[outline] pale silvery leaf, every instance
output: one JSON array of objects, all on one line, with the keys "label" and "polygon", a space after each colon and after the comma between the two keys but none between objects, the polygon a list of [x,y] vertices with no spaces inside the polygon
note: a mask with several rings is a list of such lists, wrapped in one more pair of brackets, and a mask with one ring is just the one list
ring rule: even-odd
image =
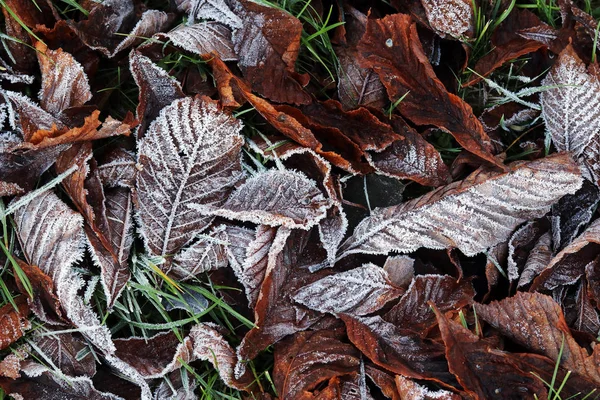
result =
[{"label": "pale silvery leaf", "polygon": [[542,83],[543,86],[557,86],[541,92],[542,115],[546,124],[546,128],[551,137],[554,144],[559,151],[570,151],[576,156],[580,156],[593,137],[600,133],[600,84],[597,78],[587,71],[585,66],[569,44],[560,54],[556,62]]},{"label": "pale silvery leaf", "polygon": [[442,37],[449,35],[457,38],[465,34],[472,28],[473,12],[473,7],[470,0],[420,0],[425,10],[430,26]]},{"label": "pale silvery leaf", "polygon": [[90,245],[89,249],[94,261],[101,269],[101,281],[109,309],[114,303],[124,288],[130,276],[128,261],[133,240],[133,215],[131,194],[128,189],[120,188],[106,189],[105,196],[106,214],[109,230],[108,235],[114,256],[104,247],[93,233],[87,235]]},{"label": "pale silvery leaf", "polygon": [[468,256],[473,256],[502,241],[506,240],[515,228],[526,220],[542,216],[550,210],[551,205],[565,195],[574,193],[581,187],[582,177],[576,164],[564,153],[533,161],[513,164],[505,173],[495,173],[478,170],[465,179],[440,188],[421,197],[396,206],[376,209],[358,225],[353,234],[342,246],[342,257],[352,253],[385,254],[392,251],[407,253],[422,247],[436,249],[456,247]]},{"label": "pale silvery leaf", "polygon": [[42,85],[39,95],[41,107],[48,112],[56,116],[66,108],[80,106],[92,98],[92,95],[87,76],[84,71],[82,65],[75,60],[72,55],[59,49],[57,50],[50,50],[41,42],[37,42],[36,46],[42,77]]},{"label": "pale silvery leaf", "polygon": [[213,20],[226,25],[233,29],[237,29],[242,27],[242,20],[230,9],[225,0],[176,0],[180,9],[182,9],[188,12],[190,23],[194,23],[195,20],[204,19]]},{"label": "pale silvery leaf", "polygon": [[52,192],[46,192],[33,199],[30,203],[15,212],[14,217],[19,240],[24,253],[29,264],[37,266],[52,279],[59,301],[67,316],[71,321],[90,341],[104,352],[111,354],[114,350],[110,332],[107,327],[102,325],[92,308],[85,304],[78,291],[84,287],[85,283],[81,276],[72,268],[73,264],[83,257],[84,242],[83,219],[80,214],[72,210]]},{"label": "pale silvery leaf", "polygon": [[227,236],[223,229],[215,229],[207,235],[201,235],[197,241],[177,254],[173,259],[172,268],[168,274],[178,280],[185,280],[190,279],[201,273],[226,267],[228,265],[225,247],[227,243]]},{"label": "pale silvery leaf", "polygon": [[121,51],[130,47],[144,38],[150,37],[156,33],[166,28],[169,21],[169,17],[168,14],[162,11],[154,10],[147,10],[141,15],[140,19],[132,30],[119,44],[112,52],[107,53],[102,50],[107,50],[109,49],[100,48],[100,50],[110,58],[114,56]]},{"label": "pale silvery leaf", "polygon": [[59,120],[36,104],[27,97],[19,93],[8,91],[2,91],[2,95],[7,99],[9,118],[11,125],[15,124],[15,120],[18,113],[18,121],[25,141],[29,141],[33,135],[38,129],[45,130],[52,130],[53,126],[59,129],[63,129],[67,127]]},{"label": "pale silvery leaf", "polygon": [[[344,212],[340,204],[334,204],[327,212],[327,216],[319,222],[318,228],[319,232],[319,237],[323,246],[327,253],[328,266],[333,267],[339,246],[343,240],[348,227],[348,221]],[[314,272],[315,268],[310,270]]]},{"label": "pale silvery leaf", "polygon": [[119,149],[112,154],[109,160],[98,167],[98,174],[103,186],[110,188],[116,187],[133,188],[135,177],[137,171],[135,167],[135,156],[124,150]]},{"label": "pale silvery leaf", "polygon": [[524,253],[523,248],[530,246],[543,234],[546,227],[538,221],[530,221],[517,229],[512,235],[508,243],[507,266],[508,278],[511,283],[519,278],[521,268],[523,267],[522,256],[519,260],[516,255]]},{"label": "pale silvery leaf", "polygon": [[355,315],[364,315],[372,313],[383,307],[387,302],[399,297],[403,292],[403,290],[391,284],[384,269],[376,265],[370,263],[354,269],[328,276],[298,290],[292,299],[297,302],[315,310],[325,313],[339,314],[343,313]]},{"label": "pale silvery leaf", "polygon": [[146,246],[151,253],[157,255],[173,254],[209,225],[213,218],[191,208],[191,204],[202,207],[218,207],[222,205],[235,185],[242,177],[239,153],[244,140],[240,134],[241,122],[222,112],[214,102],[207,98],[185,98],[176,100],[162,110],[138,144],[138,163],[141,169],[137,175],[136,188],[137,203],[141,232]]},{"label": "pale silvery leaf", "polygon": [[194,54],[201,55],[216,53],[222,61],[237,61],[237,56],[233,49],[233,44],[231,40],[231,30],[226,26],[220,23],[214,22],[203,22],[197,24],[180,27],[170,32],[157,34],[156,36],[162,39],[170,40],[172,44]]},{"label": "pale silvery leaf", "polygon": [[309,179],[300,172],[288,170],[270,170],[250,178],[233,192],[229,198],[221,207],[213,209],[205,205],[193,203],[188,206],[193,210],[236,220],[245,221],[271,226],[281,226],[308,230],[326,216],[326,212],[331,203],[317,187],[315,182]]}]

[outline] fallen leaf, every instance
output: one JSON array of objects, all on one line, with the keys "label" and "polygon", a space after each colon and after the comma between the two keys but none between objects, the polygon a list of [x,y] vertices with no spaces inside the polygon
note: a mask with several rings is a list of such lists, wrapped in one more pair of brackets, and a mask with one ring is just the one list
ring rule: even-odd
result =
[{"label": "fallen leaf", "polygon": [[541,236],[531,251],[524,266],[523,270],[519,277],[517,287],[521,288],[531,283],[550,263],[552,258],[551,237],[549,233],[546,233]]},{"label": "fallen leaf", "polygon": [[463,181],[459,181],[431,192],[424,196],[396,206],[377,209],[357,226],[353,234],[342,246],[342,257],[354,253],[385,254],[391,251],[410,252],[422,247],[437,249],[456,247],[468,256],[475,255],[500,242],[507,239],[516,226],[528,219],[542,216],[550,210],[550,206],[564,195],[573,193],[581,186],[582,180],[577,167],[567,154],[559,154],[535,161],[513,164],[507,173],[495,173],[478,170]]},{"label": "fallen leaf", "polygon": [[520,369],[518,363],[508,353],[492,349],[478,337],[460,325],[444,316],[440,310],[435,309],[435,313],[441,334],[446,347],[446,356],[450,370],[457,378],[462,387],[474,398],[491,399],[524,398],[543,398],[547,396],[544,384],[528,371]]},{"label": "fallen leaf", "polygon": [[381,19],[372,19],[367,22],[367,29],[358,46],[361,66],[372,69],[378,74],[388,93],[390,100],[394,102],[405,96],[398,108],[402,115],[418,125],[433,125],[452,134],[459,144],[472,153],[494,164],[499,164],[491,153],[491,143],[480,122],[473,114],[471,107],[457,96],[448,92],[433,70],[422,48],[415,24],[408,15],[394,14]]},{"label": "fallen leaf", "polygon": [[24,335],[26,330],[30,329],[32,325],[27,318],[30,310],[25,297],[24,296],[20,296],[13,299],[17,307],[17,309],[9,302],[0,308],[0,324],[3,328],[0,334],[0,350],[4,349],[16,341]]},{"label": "fallen leaf", "polygon": [[402,400],[459,400],[461,397],[446,390],[440,390],[434,391],[416,383],[412,380],[401,375],[396,375],[395,381],[397,388]]},{"label": "fallen leaf", "polygon": [[45,359],[50,359],[55,366],[63,373],[70,376],[80,376],[93,377],[96,372],[96,362],[91,352],[87,352],[82,358],[78,357],[79,353],[87,349],[87,344],[83,340],[76,337],[70,333],[62,332],[53,334],[51,331],[42,336],[34,339],[35,343],[37,347],[36,351]]},{"label": "fallen leaf", "polygon": [[454,38],[460,38],[464,36],[470,36],[469,32],[473,30],[473,8],[471,3],[467,0],[420,0],[425,10],[430,27],[443,38],[447,35]]},{"label": "fallen leaf", "polygon": [[425,337],[429,331],[436,323],[435,315],[429,305],[430,302],[436,305],[441,312],[456,311],[461,309],[471,303],[475,294],[473,287],[469,281],[458,281],[449,275],[418,275],[413,280],[405,294],[396,305],[385,314],[384,319],[393,325],[414,331]]},{"label": "fallen leaf", "polygon": [[219,216],[234,220],[245,221],[271,226],[283,226],[289,228],[309,229],[325,217],[327,209],[331,204],[316,186],[314,181],[309,180],[305,175],[299,172],[290,170],[278,170],[272,169],[252,177],[235,189],[224,204],[214,209],[210,206],[195,203],[191,203],[188,207],[201,213]]},{"label": "fallen leaf", "polygon": [[116,149],[110,153],[106,160],[102,164],[98,166],[98,174],[103,186],[110,188],[121,187],[130,189],[134,187],[136,171],[135,164],[135,156],[131,153],[121,149]]},{"label": "fallen leaf", "polygon": [[[42,321],[50,325],[63,324],[67,322],[63,317],[59,300],[55,293],[53,280],[37,267],[26,263],[21,260],[17,259],[19,266],[29,281],[33,292],[33,297],[27,299],[31,311]],[[18,278],[15,280],[21,294],[28,296],[28,294],[20,279]]]},{"label": "fallen leaf", "polygon": [[219,110],[216,103],[207,98],[198,99],[184,98],[175,101],[161,111],[158,117],[150,126],[144,137],[138,141],[138,159],[141,169],[137,176],[135,198],[145,244],[150,252],[157,255],[174,254],[214,219],[186,206],[190,204],[208,204],[217,207],[224,203],[229,194],[242,177],[240,162],[240,151],[243,141],[240,122]]},{"label": "fallen leaf", "polygon": [[174,30],[167,33],[158,33],[155,37],[167,41],[184,50],[199,55],[204,55],[214,53],[218,55],[221,60],[226,61],[237,61],[239,56],[234,52],[231,38],[232,32],[227,26],[217,22],[203,22],[197,24],[182,26]]},{"label": "fallen leaf", "polygon": [[402,294],[403,290],[391,284],[385,270],[378,266],[370,263],[348,271],[336,273],[321,279],[303,287],[294,294],[293,299],[297,302],[322,313],[361,315],[370,314],[380,309],[388,302],[397,298]]},{"label": "fallen leaf", "polygon": [[550,290],[562,285],[567,285],[575,283],[585,272],[585,266],[597,256],[600,250],[600,220],[595,220],[586,230],[561,251],[555,255],[543,271],[538,274],[533,281],[530,291],[534,291],[540,288],[544,288]]},{"label": "fallen leaf", "polygon": [[228,265],[226,253],[227,235],[223,229],[216,228],[207,234],[199,237],[198,240],[175,255],[173,259],[172,266],[168,275],[178,280],[188,280],[201,273],[226,267]]},{"label": "fallen leaf", "polygon": [[[508,242],[507,269],[509,281],[513,282],[518,279],[523,270],[533,248],[540,239],[548,230],[548,225],[545,221],[539,220],[534,220],[524,224],[513,233]],[[550,241],[548,241],[547,245],[551,245]]]},{"label": "fallen leaf", "polygon": [[598,368],[598,351],[590,356],[585,348],[580,347],[571,334],[565,321],[560,306],[549,297],[538,293],[530,293],[518,292],[515,296],[505,299],[500,302],[495,301],[487,305],[481,304],[474,304],[478,316],[510,339],[532,351],[546,356],[556,362],[564,342],[563,357],[561,361],[561,366],[573,372],[586,380],[590,385],[598,387],[600,383],[600,372]]},{"label": "fallen leaf", "polygon": [[587,283],[585,282],[581,282],[576,296],[577,302],[577,318],[574,324],[574,328],[580,331],[588,333],[595,336],[600,332],[600,318],[588,294]]},{"label": "fallen leaf", "polygon": [[179,9],[188,12],[189,18],[192,23],[196,20],[205,19],[213,20],[219,22],[228,26],[232,29],[237,29],[242,27],[243,23],[241,19],[236,14],[231,11],[227,1],[223,0],[175,0]]},{"label": "fallen leaf", "polygon": [[327,330],[300,332],[282,341],[275,346],[274,354],[275,358],[273,380],[279,396],[286,399],[295,399],[312,398],[319,385],[335,377],[356,374],[360,365],[359,353],[352,345],[341,342],[336,332]]}]

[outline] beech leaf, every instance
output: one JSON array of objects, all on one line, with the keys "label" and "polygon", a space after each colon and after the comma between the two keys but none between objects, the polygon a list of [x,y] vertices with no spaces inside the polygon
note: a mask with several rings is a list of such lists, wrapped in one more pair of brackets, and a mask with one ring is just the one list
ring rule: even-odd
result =
[{"label": "beech leaf", "polygon": [[390,283],[385,269],[373,264],[366,264],[358,268],[328,276],[298,290],[293,297],[294,301],[298,302],[310,308],[323,313],[330,313],[335,314],[346,313],[354,315],[364,315],[372,313],[380,309],[388,302],[400,296],[404,291]]},{"label": "beech leaf", "polygon": [[27,317],[29,313],[29,308],[25,296],[20,296],[14,299],[17,309],[9,302],[0,308],[0,326],[2,326],[2,330],[0,332],[0,350],[4,349],[20,338],[25,334],[25,331],[31,328],[31,324]]},{"label": "beech leaf", "polygon": [[168,274],[179,280],[187,280],[201,273],[225,267],[228,265],[225,247],[227,243],[227,236],[223,229],[215,229],[207,235],[202,235],[197,241],[180,252],[174,257],[172,268]]},{"label": "beech leaf", "polygon": [[233,49],[233,44],[231,40],[231,30],[226,26],[217,22],[204,22],[196,24],[180,27],[168,33],[160,33],[156,35],[159,39],[168,40],[174,45],[181,48],[186,51],[199,55],[204,55],[214,53],[218,55],[221,60],[226,61],[236,61],[238,58]]},{"label": "beech leaf", "polygon": [[244,140],[240,134],[241,123],[218,109],[217,104],[207,98],[199,99],[186,98],[175,101],[161,111],[158,117],[150,126],[147,133],[138,143],[138,162],[141,168],[136,181],[136,198],[142,235],[146,246],[151,253],[158,255],[173,254],[187,243],[210,223],[213,218],[187,206],[191,204],[218,207],[224,203],[234,186],[241,179],[240,150]]},{"label": "beech leaf", "polygon": [[420,0],[426,12],[427,18],[432,29],[436,31],[442,38],[448,35],[455,38],[459,38],[473,28],[472,24],[473,16],[473,7],[469,0]]},{"label": "beech leaf", "polygon": [[465,179],[440,188],[421,197],[399,205],[377,209],[357,226],[353,234],[342,246],[342,257],[351,253],[385,254],[391,251],[412,252],[421,247],[436,249],[456,247],[468,256],[472,256],[508,238],[511,232],[525,220],[542,216],[550,210],[551,205],[567,194],[572,194],[583,184],[578,168],[567,154],[559,154],[535,161],[513,164],[507,173],[495,173],[478,170]]}]

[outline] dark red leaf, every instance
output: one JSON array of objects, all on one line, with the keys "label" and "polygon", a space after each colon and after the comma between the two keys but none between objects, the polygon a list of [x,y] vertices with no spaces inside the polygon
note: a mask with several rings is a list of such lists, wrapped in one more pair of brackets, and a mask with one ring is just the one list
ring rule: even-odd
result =
[{"label": "dark red leaf", "polygon": [[18,308],[16,310],[10,302],[0,308],[0,325],[2,329],[0,332],[0,350],[4,349],[24,335],[27,329],[31,328],[31,324],[27,318],[30,310],[26,300],[25,296],[20,296],[13,299]]}]

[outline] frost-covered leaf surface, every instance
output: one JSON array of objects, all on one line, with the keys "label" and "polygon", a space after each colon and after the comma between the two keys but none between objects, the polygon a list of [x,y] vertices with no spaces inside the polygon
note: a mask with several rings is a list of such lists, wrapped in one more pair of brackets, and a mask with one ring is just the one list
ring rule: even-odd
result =
[{"label": "frost-covered leaf surface", "polygon": [[386,272],[383,268],[373,264],[366,264],[355,269],[326,277],[302,288],[292,297],[295,301],[320,312],[337,314],[344,313],[359,315],[371,314],[381,308],[388,302],[400,296],[403,290],[395,286],[390,282]]},{"label": "frost-covered leaf surface", "polygon": [[145,243],[150,252],[157,255],[172,254],[181,248],[210,223],[213,218],[188,206],[217,207],[222,205],[233,188],[241,179],[240,150],[243,141],[240,133],[241,123],[223,112],[209,99],[198,99],[187,98],[175,101],[163,109],[156,120],[151,124],[144,138],[139,141],[138,160],[141,170],[137,176],[136,187],[138,211]]},{"label": "frost-covered leaf surface", "polygon": [[236,61],[238,58],[233,49],[233,44],[231,40],[231,30],[226,26],[220,23],[214,22],[203,22],[194,25],[184,26],[165,34],[161,34],[157,35],[159,38],[169,40],[175,45],[189,52],[200,55],[215,53],[224,61]]},{"label": "frost-covered leaf surface", "polygon": [[184,280],[192,278],[201,273],[225,267],[228,265],[226,252],[227,236],[223,229],[216,228],[207,235],[200,236],[198,240],[178,253],[173,259],[172,269],[168,274],[179,280]]},{"label": "frost-covered leaf surface", "polygon": [[565,195],[574,193],[582,185],[582,179],[578,168],[568,155],[558,155],[530,162],[513,165],[508,172],[499,174],[481,171],[477,171],[464,180],[441,188],[415,200],[395,206],[377,209],[359,224],[352,235],[342,246],[345,255],[354,253],[384,254],[391,251],[410,252],[422,247],[437,249],[456,247],[467,255],[475,255],[506,239],[515,227],[530,218],[538,217],[549,211],[551,205]]},{"label": "frost-covered leaf surface", "polygon": [[24,335],[26,330],[31,329],[31,324],[27,318],[29,312],[29,308],[25,298],[22,296],[16,299],[17,310],[14,308],[12,304],[9,303],[0,308],[0,323],[3,328],[0,334],[0,349],[4,349]]},{"label": "frost-covered leaf surface", "polygon": [[223,205],[213,211],[205,205],[194,202],[189,205],[191,209],[224,217],[230,219],[251,222],[271,226],[283,226],[289,228],[309,229],[325,217],[327,209],[331,204],[317,187],[315,182],[309,179],[303,174],[295,171],[287,170],[281,171],[271,170],[250,178],[235,190]]},{"label": "frost-covered leaf surface", "polygon": [[449,36],[457,38],[466,34],[472,27],[473,11],[472,4],[466,0],[422,0],[421,2],[425,10],[430,25],[435,31],[439,32],[441,37]]}]

